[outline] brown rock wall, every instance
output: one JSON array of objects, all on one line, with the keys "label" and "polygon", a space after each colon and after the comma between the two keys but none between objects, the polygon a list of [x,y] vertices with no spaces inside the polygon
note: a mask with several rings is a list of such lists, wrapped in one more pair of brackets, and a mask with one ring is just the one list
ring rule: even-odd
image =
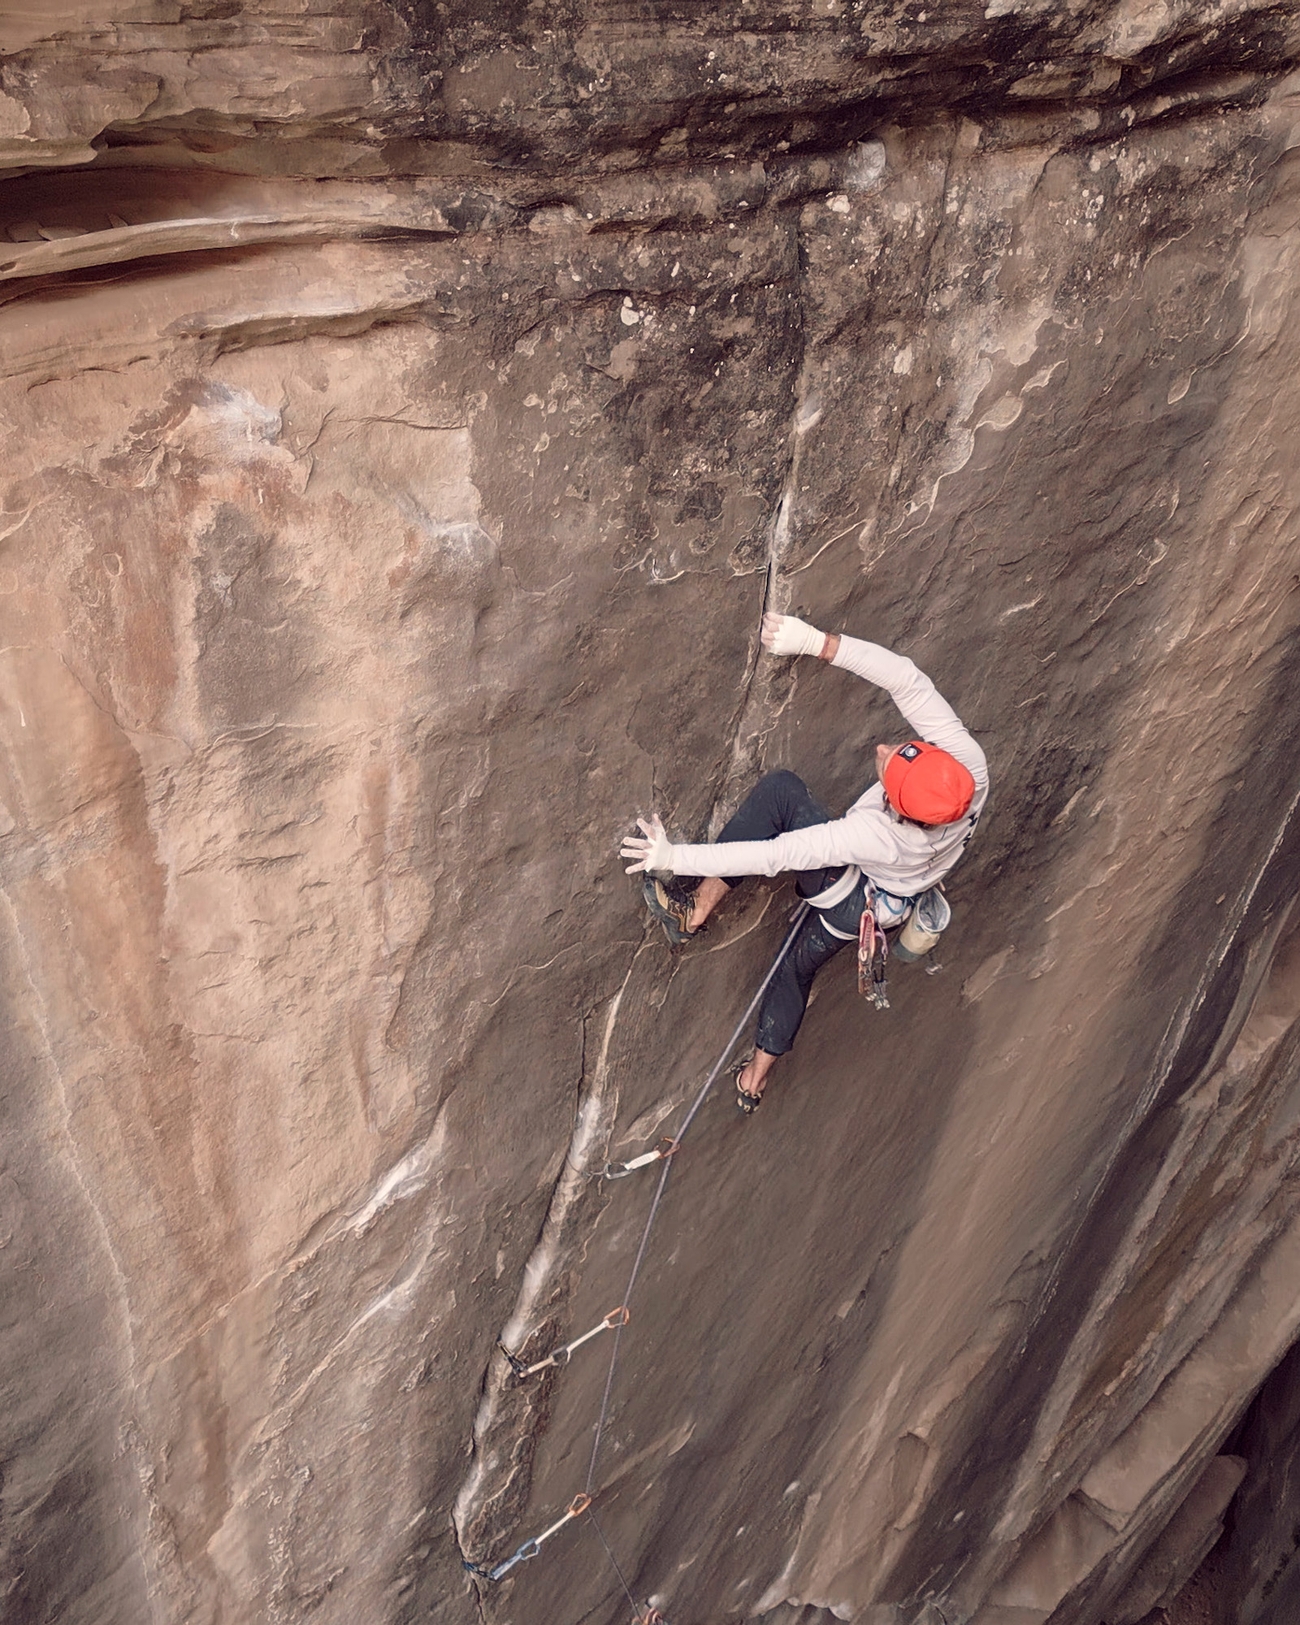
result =
[{"label": "brown rock wall", "polygon": [[759,765],[792,765],[837,806],[856,795],[890,710],[838,673],[756,659],[753,627],[765,602],[902,647],[934,675],[991,752],[996,800],[958,878],[942,975],[899,970],[887,1017],[857,1001],[847,961],[827,970],[799,1045],[754,1123],[711,1101],[677,1162],[624,1342],[596,1506],[629,1585],[673,1620],[1101,1622],[1294,1335],[1294,1017],[1288,978],[1295,887],[1296,349],[1294,8],[1001,5],[870,6],[756,19],[627,7],[451,16],[385,7],[6,12],[0,413],[7,433],[0,521],[0,847],[14,1079],[0,1193],[0,1255],[14,1278],[3,1541],[16,1619],[612,1621],[626,1605],[587,1526],[477,1597],[458,1560],[504,1557],[582,1488],[609,1340],[520,1387],[493,1342],[544,1352],[619,1303],[650,1187],[592,1177],[670,1129],[775,949],[787,893],[757,886],[698,948],[670,959],[611,855],[629,816],[656,805],[685,834],[716,826]]}]

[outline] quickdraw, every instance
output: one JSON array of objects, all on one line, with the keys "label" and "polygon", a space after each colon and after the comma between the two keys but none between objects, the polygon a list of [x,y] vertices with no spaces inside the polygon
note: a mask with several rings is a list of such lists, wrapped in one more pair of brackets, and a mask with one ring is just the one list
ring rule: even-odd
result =
[{"label": "quickdraw", "polygon": [[885,932],[878,927],[873,906],[874,898],[870,890],[860,920],[858,946],[858,990],[860,995],[871,998],[876,1009],[890,1009],[887,993],[886,971],[888,954],[888,944]]},{"label": "quickdraw", "polygon": [[665,1160],[673,1155],[679,1147],[679,1141],[666,1136],[661,1138],[656,1148],[628,1161],[617,1163],[607,1162],[604,1166],[601,1177],[607,1180],[622,1178],[657,1161]]},{"label": "quickdraw", "polygon": [[477,1578],[487,1581],[498,1581],[513,1567],[536,1556],[542,1544],[554,1535],[569,1522],[585,1513],[592,1501],[591,1495],[583,1493],[576,1496],[564,1514],[545,1530],[521,1545],[513,1555],[491,1569],[462,1558],[462,1567]]},{"label": "quickdraw", "polygon": [[[685,1136],[777,972],[791,950],[808,914],[808,904],[802,901],[792,917],[790,929],[726,1045],[682,1119],[675,1140],[662,1140],[656,1150],[622,1166],[624,1172],[657,1161],[665,1161],[643,1230],[624,1294],[625,1302],[589,1332],[531,1366],[526,1365],[498,1343],[515,1374],[526,1375],[554,1364],[563,1364],[578,1346],[605,1330],[622,1328],[630,1318],[628,1308],[672,1166],[668,1161]],[[602,1439],[608,1419],[618,1351],[616,1337],[605,1384],[604,1395],[594,1431],[585,1492],[575,1497],[565,1514],[551,1526],[519,1547],[513,1555],[493,1568],[463,1558],[461,1567],[481,1581],[498,1581],[515,1566],[536,1556],[541,1546],[570,1521],[585,1514],[590,1506]],[[647,1602],[644,1614],[636,1602],[593,1513],[589,1516],[621,1581],[626,1596],[641,1625],[670,1625],[661,1612]]]},{"label": "quickdraw", "polygon": [[630,1319],[630,1313],[626,1306],[619,1306],[608,1313],[595,1327],[532,1364],[526,1364],[501,1343],[497,1345],[507,1360],[516,1378],[523,1379],[552,1366],[559,1367],[566,1364],[575,1350],[604,1331],[617,1329],[627,1325]]}]

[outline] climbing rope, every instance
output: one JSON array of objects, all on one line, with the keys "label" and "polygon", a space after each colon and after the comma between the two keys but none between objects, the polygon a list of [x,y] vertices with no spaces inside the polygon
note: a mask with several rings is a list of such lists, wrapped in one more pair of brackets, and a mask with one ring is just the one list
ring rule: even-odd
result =
[{"label": "climbing rope", "polygon": [[[765,977],[750,1001],[726,1045],[691,1105],[674,1137],[676,1147],[680,1145],[717,1078],[721,1073],[773,979],[792,947],[809,910],[807,902],[802,902],[795,911],[790,928]],[[591,1495],[617,1367],[623,1326],[616,1329],[585,1485],[586,1492]],[[650,1236],[673,1166],[672,1159],[666,1158],[647,1217],[622,1300],[625,1307],[629,1305],[647,1248]]]},{"label": "climbing rope", "polygon": [[608,1417],[623,1331],[630,1318],[629,1306],[673,1165],[673,1157],[796,940],[810,907],[802,901],[791,917],[791,925],[771,965],[685,1115],[674,1137],[662,1140],[655,1150],[621,1165],[606,1164],[605,1177],[617,1178],[659,1160],[663,1164],[620,1306],[608,1314],[596,1327],[528,1368],[499,1344],[517,1378],[525,1377],[550,1365],[565,1365],[573,1350],[606,1330],[615,1331],[583,1494],[576,1496],[563,1516],[542,1532],[521,1545],[511,1557],[491,1568],[462,1559],[462,1567],[481,1580],[498,1581],[517,1564],[536,1556],[541,1545],[571,1521],[586,1512],[606,1551],[640,1625],[668,1625],[656,1609],[638,1605],[590,1507],[602,1440]]},{"label": "climbing rope", "polygon": [[594,1513],[588,1509],[587,1516],[600,1541],[620,1583],[625,1596],[632,1608],[636,1621],[636,1625],[669,1625],[659,1612],[648,1604],[644,1611],[636,1601],[623,1572]]}]

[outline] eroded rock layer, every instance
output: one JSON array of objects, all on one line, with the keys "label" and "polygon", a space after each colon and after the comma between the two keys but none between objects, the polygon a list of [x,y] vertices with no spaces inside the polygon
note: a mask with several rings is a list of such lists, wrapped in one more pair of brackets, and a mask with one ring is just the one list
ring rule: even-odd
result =
[{"label": "eroded rock layer", "polygon": [[1258,1464],[1258,1436],[1291,1437],[1289,1389],[1242,1434],[1241,1413],[1300,1332],[1296,631],[1300,293],[1300,16],[1293,5],[932,0],[930,5],[443,7],[413,3],[80,6],[0,10],[0,419],[0,869],[7,1020],[0,1220],[4,1583],[14,1620],[530,1623],[627,1620],[630,1604],[592,1526],[577,1519],[499,1583],[471,1579],[555,1521],[584,1486],[611,1335],[521,1384],[495,1343],[542,1356],[620,1303],[656,1177],[600,1179],[679,1121],[781,939],[790,888],[752,886],[688,952],[670,957],[613,854],[632,815],[657,807],[683,835],[715,830],[761,766],[792,766],[837,808],[855,797],[898,719],[841,672],[757,657],[758,613],[774,606],[902,648],[932,674],[989,750],[995,800],[954,883],[941,974],[898,968],[888,1014],[858,1000],[848,955],[825,971],[800,1042],[752,1123],[711,1099],[676,1159],[620,1348],[594,1490],[603,1532],[636,1604],[691,1622],[1127,1625],[1172,1595],[1228,1520],[1244,1620],[1278,1620],[1289,1522]]}]

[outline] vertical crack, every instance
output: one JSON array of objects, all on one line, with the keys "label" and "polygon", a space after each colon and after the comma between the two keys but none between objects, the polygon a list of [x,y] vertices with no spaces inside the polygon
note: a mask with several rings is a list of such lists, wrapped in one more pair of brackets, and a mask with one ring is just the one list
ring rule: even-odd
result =
[{"label": "vertical crack", "polygon": [[[588,1033],[584,1022],[582,1087],[570,1145],[535,1246],[526,1263],[518,1296],[501,1334],[501,1343],[518,1352],[560,1333],[573,1283],[565,1278],[580,1243],[589,1229],[595,1186],[615,1125],[620,1096],[615,1078],[623,1058],[634,1051],[647,1004],[644,982],[660,973],[656,939],[636,950],[620,988],[605,1006],[596,1053],[588,1066]],[[452,1521],[461,1558],[479,1561],[499,1551],[524,1512],[531,1490],[533,1456],[549,1419],[552,1372],[523,1389],[499,1349],[488,1362],[473,1430],[472,1462],[455,1498]],[[723,746],[723,768],[709,828],[716,834],[730,799],[760,765],[763,744],[795,689],[788,671],[764,669],[755,626],[740,701]],[[794,401],[786,433],[785,465],[780,494],[768,532],[760,613],[786,601],[779,571],[790,550],[805,436],[820,416],[808,379],[805,301],[800,262],[795,310],[798,332],[793,361]],[[476,1601],[480,1620],[486,1625],[487,1605],[480,1589]]]},{"label": "vertical crack", "polygon": [[[637,949],[621,985],[606,1006],[598,1051],[589,1071],[586,1066],[587,1040],[584,1021],[582,1086],[570,1144],[536,1244],[525,1265],[520,1290],[499,1341],[518,1351],[560,1321],[568,1294],[562,1278],[572,1258],[575,1236],[592,1199],[593,1177],[603,1166],[617,1111],[619,1093],[613,1083],[612,1046],[619,1014],[643,950]],[[499,1348],[491,1355],[474,1424],[471,1467],[455,1498],[452,1521],[462,1558],[476,1560],[512,1526],[526,1503],[531,1485],[531,1466],[537,1439],[549,1416],[549,1378],[521,1390]]]},{"label": "vertical crack", "polygon": [[[764,586],[760,611],[783,609],[790,593],[780,577],[781,567],[790,552],[793,514],[802,467],[805,436],[821,417],[816,393],[809,385],[807,361],[808,339],[801,252],[797,258],[799,279],[796,302],[798,345],[795,367],[795,399],[787,433],[786,467],[780,494],[768,533]],[[764,667],[755,629],[742,703],[733,724],[730,757],[724,770],[709,827],[710,838],[716,836],[739,797],[740,787],[749,783],[761,765],[763,744],[795,692],[794,676]],[[784,692],[778,699],[772,679],[779,678]]]}]

